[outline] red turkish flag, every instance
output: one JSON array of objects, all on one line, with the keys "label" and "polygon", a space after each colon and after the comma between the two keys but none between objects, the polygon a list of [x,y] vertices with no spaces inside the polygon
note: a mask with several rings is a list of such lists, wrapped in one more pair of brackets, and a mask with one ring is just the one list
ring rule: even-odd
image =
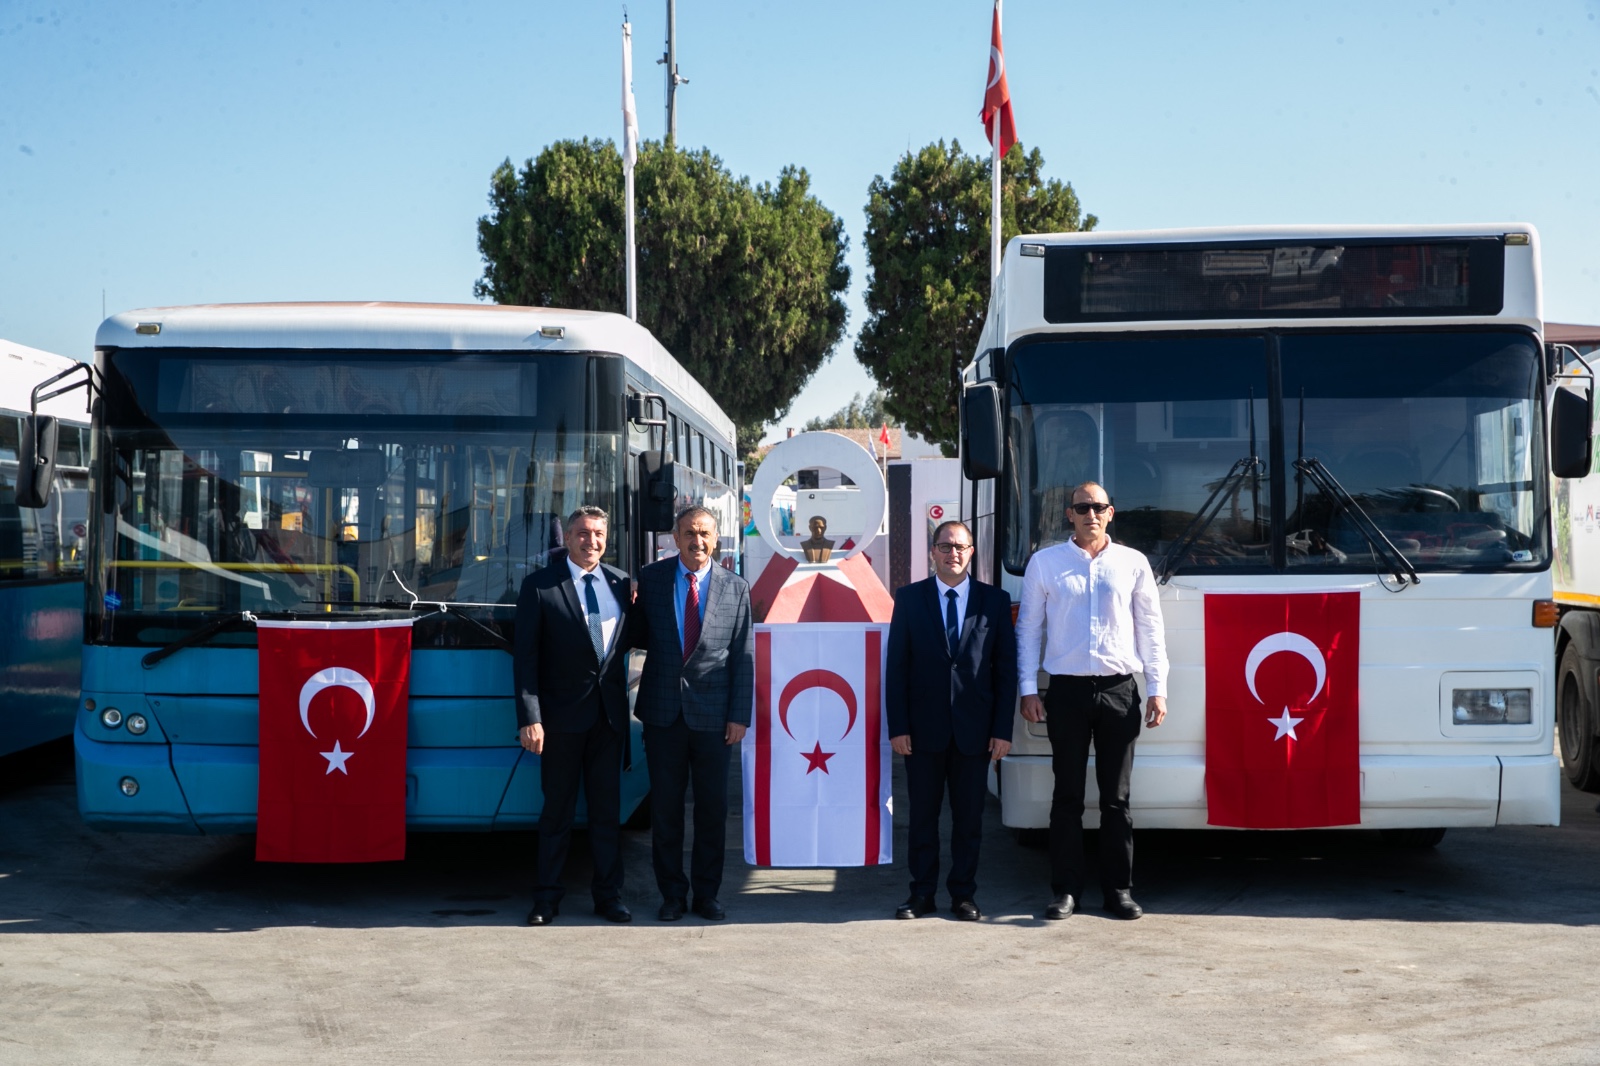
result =
[{"label": "red turkish flag", "polygon": [[1000,137],[999,154],[1003,157],[1017,141],[1014,119],[1010,99],[1002,44],[1000,0],[996,0],[992,21],[991,52],[981,117],[990,145],[995,143],[995,116],[998,111]]},{"label": "red turkish flag", "polygon": [[289,862],[377,862],[405,858],[405,784],[411,621],[370,622],[258,622],[259,750],[257,860]]},{"label": "red turkish flag", "polygon": [[1243,828],[1303,828],[1360,824],[1359,673],[1360,593],[1257,594],[1208,593],[1205,597],[1206,735],[1206,784],[1209,825]]}]

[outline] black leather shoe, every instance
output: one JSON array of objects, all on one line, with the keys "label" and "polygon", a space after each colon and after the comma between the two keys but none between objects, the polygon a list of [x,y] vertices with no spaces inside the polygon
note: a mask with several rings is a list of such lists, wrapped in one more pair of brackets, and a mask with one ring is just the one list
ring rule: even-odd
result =
[{"label": "black leather shoe", "polygon": [[557,904],[542,901],[535,903],[527,918],[527,924],[531,926],[543,926],[551,924],[559,912]]},{"label": "black leather shoe", "polygon": [[897,908],[895,918],[905,920],[919,918],[935,911],[937,906],[931,897],[913,895]]},{"label": "black leather shoe", "polygon": [[1120,889],[1108,894],[1104,902],[1104,909],[1114,917],[1124,920],[1134,920],[1140,918],[1144,912],[1141,906],[1132,899],[1130,890]]},{"label": "black leather shoe", "polygon": [[665,922],[676,921],[682,919],[686,912],[685,902],[680,899],[668,899],[663,901],[658,912],[658,920]]},{"label": "black leather shoe", "polygon": [[710,899],[696,899],[693,905],[693,912],[704,919],[711,921],[722,921],[727,917],[724,907],[714,898]]},{"label": "black leather shoe", "polygon": [[967,899],[954,902],[952,906],[952,913],[957,920],[964,921],[978,921],[981,917],[981,913],[974,900]]},{"label": "black leather shoe", "polygon": [[1044,916],[1047,920],[1061,920],[1070,917],[1076,908],[1076,902],[1072,894],[1064,893],[1054,897],[1045,909]]},{"label": "black leather shoe", "polygon": [[611,922],[618,923],[626,923],[631,922],[632,918],[631,912],[619,898],[595,904],[595,913]]}]

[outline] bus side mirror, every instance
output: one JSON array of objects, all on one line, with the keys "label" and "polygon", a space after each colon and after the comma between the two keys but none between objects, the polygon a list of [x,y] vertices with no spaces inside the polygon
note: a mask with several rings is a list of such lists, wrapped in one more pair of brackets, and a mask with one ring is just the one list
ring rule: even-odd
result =
[{"label": "bus side mirror", "polygon": [[646,533],[671,532],[676,492],[673,473],[675,464],[667,460],[662,450],[641,452],[639,459],[641,471],[638,510],[641,526]]},{"label": "bus side mirror", "polygon": [[46,506],[54,477],[59,429],[58,418],[48,415],[31,414],[24,419],[18,451],[18,471],[15,497],[18,507],[38,509]]},{"label": "bus side mirror", "polygon": [[1551,453],[1552,473],[1559,478],[1580,478],[1589,475],[1592,458],[1593,392],[1587,389],[1582,392],[1558,387],[1552,392],[1551,411]]},{"label": "bus side mirror", "polygon": [[998,477],[1003,469],[1003,439],[999,388],[994,383],[980,383],[963,389],[960,415],[962,472],[968,480],[975,481]]}]

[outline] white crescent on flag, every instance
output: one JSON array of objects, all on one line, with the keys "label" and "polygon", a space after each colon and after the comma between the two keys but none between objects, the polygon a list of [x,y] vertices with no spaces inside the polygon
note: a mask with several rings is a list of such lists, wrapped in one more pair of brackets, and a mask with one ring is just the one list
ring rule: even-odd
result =
[{"label": "white crescent on flag", "polygon": [[1291,632],[1283,632],[1270,635],[1259,641],[1251,650],[1245,664],[1246,683],[1252,695],[1260,702],[1264,702],[1256,688],[1256,674],[1267,657],[1278,652],[1289,652],[1300,655],[1313,667],[1316,675],[1316,687],[1306,704],[1313,702],[1321,692],[1326,678],[1326,660],[1321,650],[1312,641],[1300,634]]},{"label": "white crescent on flag", "polygon": [[308,713],[313,698],[324,689],[338,687],[350,688],[362,699],[365,709],[366,719],[358,739],[370,729],[375,717],[375,701],[372,685],[363,675],[354,670],[342,667],[331,667],[319,671],[311,676],[302,687],[299,696],[299,711],[301,720],[307,732],[316,737],[315,732],[310,725]]}]

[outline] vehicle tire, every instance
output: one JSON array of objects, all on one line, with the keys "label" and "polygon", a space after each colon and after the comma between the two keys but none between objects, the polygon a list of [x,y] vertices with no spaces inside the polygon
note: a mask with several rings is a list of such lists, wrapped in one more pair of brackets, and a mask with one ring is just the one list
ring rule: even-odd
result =
[{"label": "vehicle tire", "polygon": [[1022,847],[1032,849],[1042,849],[1048,846],[1049,840],[1049,830],[1044,828],[1028,828],[1014,827],[1012,831],[1016,842]]},{"label": "vehicle tire", "polygon": [[1445,836],[1446,829],[1441,827],[1429,828],[1386,829],[1379,832],[1384,842],[1392,847],[1408,850],[1426,850],[1436,847]]},{"label": "vehicle tire", "polygon": [[1585,690],[1582,673],[1586,669],[1575,644],[1569,644],[1561,658],[1558,670],[1556,714],[1562,760],[1567,778],[1576,789],[1588,792],[1600,792],[1600,756],[1596,743],[1597,723],[1595,709]]},{"label": "vehicle tire", "polygon": [[644,831],[650,829],[652,816],[651,796],[647,793],[632,813],[622,824],[623,829],[631,831]]}]

